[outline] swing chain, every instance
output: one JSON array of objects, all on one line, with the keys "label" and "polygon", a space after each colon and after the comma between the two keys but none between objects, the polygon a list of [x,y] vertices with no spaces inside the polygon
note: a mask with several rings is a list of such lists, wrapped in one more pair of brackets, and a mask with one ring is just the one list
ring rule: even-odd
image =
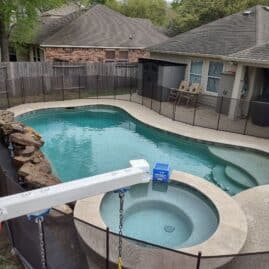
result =
[{"label": "swing chain", "polygon": [[41,216],[36,219],[36,223],[38,224],[39,235],[40,247],[41,261],[42,269],[46,269],[47,267],[46,259],[45,246],[44,240],[43,225],[44,218]]},{"label": "swing chain", "polygon": [[122,255],[122,243],[123,227],[123,218],[124,202],[124,196],[125,196],[124,192],[119,192],[120,203],[119,216],[119,248],[118,246],[119,253],[119,257],[123,256]]}]

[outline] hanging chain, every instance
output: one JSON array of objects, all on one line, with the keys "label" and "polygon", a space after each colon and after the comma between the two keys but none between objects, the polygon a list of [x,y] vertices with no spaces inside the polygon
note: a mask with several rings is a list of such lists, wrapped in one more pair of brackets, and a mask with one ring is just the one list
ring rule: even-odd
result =
[{"label": "hanging chain", "polygon": [[36,221],[38,225],[39,235],[40,247],[41,261],[42,269],[47,269],[46,257],[45,246],[44,237],[43,228],[43,224],[44,218],[41,216],[36,219]]},{"label": "hanging chain", "polygon": [[125,193],[122,191],[120,191],[119,194],[120,201],[119,218],[119,248],[118,246],[119,253],[119,257],[123,256],[122,255],[122,243],[123,227],[123,219],[124,203],[124,199]]}]

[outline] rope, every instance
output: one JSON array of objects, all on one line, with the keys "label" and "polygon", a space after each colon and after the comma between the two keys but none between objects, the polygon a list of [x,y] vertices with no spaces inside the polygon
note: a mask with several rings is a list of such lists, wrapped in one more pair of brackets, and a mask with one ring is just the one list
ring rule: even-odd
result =
[{"label": "rope", "polygon": [[118,268],[116,269],[122,269],[122,259],[120,256],[118,259]]}]

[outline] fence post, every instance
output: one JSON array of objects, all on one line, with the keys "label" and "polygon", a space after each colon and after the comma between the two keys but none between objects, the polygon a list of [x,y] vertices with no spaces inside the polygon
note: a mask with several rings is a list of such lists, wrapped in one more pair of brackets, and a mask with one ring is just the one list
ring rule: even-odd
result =
[{"label": "fence post", "polygon": [[24,88],[24,79],[25,78],[21,77],[21,97],[22,103],[25,103]]},{"label": "fence post", "polygon": [[109,269],[109,238],[110,240],[109,235],[109,229],[107,226],[106,233],[106,269]]},{"label": "fence post", "polygon": [[159,114],[161,114],[162,101],[163,97],[163,86],[159,86],[161,87],[161,92],[160,101]]},{"label": "fence post", "polygon": [[193,120],[192,125],[195,126],[196,114],[198,103],[198,97],[199,99],[198,94],[195,99],[195,103],[193,116]]},{"label": "fence post", "polygon": [[202,253],[199,251],[198,254],[197,258],[196,269],[199,269],[200,267]]},{"label": "fence post", "polygon": [[221,101],[218,113],[217,129],[218,131],[219,129],[220,119],[223,105],[223,101],[224,97],[222,95],[221,97]]},{"label": "fence post", "polygon": [[[129,100],[131,102],[132,99],[132,88],[134,88],[132,87],[132,72],[129,72],[129,75],[130,75],[130,97],[129,97]],[[131,67],[132,68],[132,67]],[[131,70],[132,70],[132,69]]]},{"label": "fence post", "polygon": [[172,117],[172,120],[175,121],[176,119],[176,102],[173,102],[173,108],[172,115],[173,113]]},{"label": "fence post", "polygon": [[78,80],[78,85],[79,89],[78,96],[80,100],[81,98],[81,77],[79,73]]},{"label": "fence post", "polygon": [[252,101],[248,101],[250,102],[249,111],[248,115],[247,115],[245,124],[243,134],[246,135],[247,131],[248,123],[251,116],[252,105]]},{"label": "fence post", "polygon": [[64,77],[62,74],[62,100],[64,101],[65,96],[64,93]]},{"label": "fence post", "polygon": [[10,103],[8,90],[7,81],[8,81],[6,77],[5,82],[5,89],[6,93],[7,103],[8,107],[10,107]]},{"label": "fence post", "polygon": [[114,74],[113,76],[113,93],[115,101],[117,98],[116,99],[117,95],[116,97],[117,93],[115,84],[116,78],[115,80],[116,76]]},{"label": "fence post", "polygon": [[46,102],[45,89],[44,76],[44,74],[41,78],[42,87],[41,85],[42,88],[43,100],[45,102]]},{"label": "fence post", "polygon": [[151,83],[151,97],[150,95],[151,103],[151,111],[153,107],[153,98],[152,100],[153,94],[153,83]]},{"label": "fence post", "polygon": [[96,90],[97,88],[96,93],[97,97],[96,95],[97,99],[99,99],[99,74],[97,74],[96,79],[96,86],[97,87]]}]

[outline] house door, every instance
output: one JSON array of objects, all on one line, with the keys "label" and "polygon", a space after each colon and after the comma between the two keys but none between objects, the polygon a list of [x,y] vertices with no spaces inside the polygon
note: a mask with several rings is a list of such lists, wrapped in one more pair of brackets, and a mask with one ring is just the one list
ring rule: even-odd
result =
[{"label": "house door", "polygon": [[143,63],[143,96],[151,98],[154,94],[154,90],[155,90],[157,86],[158,76],[158,66],[156,63],[150,62],[145,62],[147,63]]}]

